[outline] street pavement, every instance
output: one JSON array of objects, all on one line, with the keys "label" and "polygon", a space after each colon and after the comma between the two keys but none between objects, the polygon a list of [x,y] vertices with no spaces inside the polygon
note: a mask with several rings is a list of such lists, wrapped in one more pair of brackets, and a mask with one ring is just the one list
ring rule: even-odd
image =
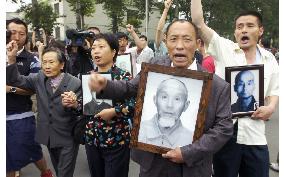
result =
[{"label": "street pavement", "polygon": [[[269,121],[266,122],[266,134],[268,142],[269,149],[270,155],[270,160],[271,162],[275,162],[277,158],[277,154],[279,150],[279,109],[277,109],[277,110]],[[74,177],[90,177],[90,175],[86,158],[86,154],[85,151],[84,146],[80,146],[76,165],[74,175]],[[37,169],[33,164],[29,164],[29,165],[22,169],[21,172],[21,177],[39,177],[40,173]],[[130,163],[129,172],[129,177],[138,177],[139,171],[139,167],[135,162],[131,161]],[[45,156],[48,163],[48,165],[53,171],[54,172],[46,147],[43,147],[44,155]],[[272,177],[279,177],[279,173],[270,170],[270,172],[269,176]]]}]

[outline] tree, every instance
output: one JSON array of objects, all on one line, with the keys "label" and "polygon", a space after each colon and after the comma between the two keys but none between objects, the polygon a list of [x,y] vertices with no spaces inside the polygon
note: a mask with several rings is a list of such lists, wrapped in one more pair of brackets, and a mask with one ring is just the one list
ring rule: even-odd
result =
[{"label": "tree", "polygon": [[207,1],[202,1],[205,13],[205,18],[209,26],[211,27],[223,36],[228,37],[233,40],[234,38],[233,34],[235,26],[234,21],[236,15],[243,11],[248,10],[252,10],[257,11],[261,13],[263,17],[263,23],[265,30],[264,36],[268,36],[275,41],[277,47],[278,46],[279,18],[278,14],[279,10],[278,0],[249,0],[251,1],[243,0],[235,0],[231,1],[215,0],[209,0]]},{"label": "tree", "polygon": [[[136,15],[134,17],[138,19],[142,20],[146,18],[146,13],[145,15],[146,9],[146,1],[144,0],[133,0],[133,6],[137,8]],[[153,12],[153,7],[156,6],[157,6],[157,2],[152,0],[148,0],[148,12],[147,16],[149,19],[150,14],[154,13]]]},{"label": "tree", "polygon": [[[114,33],[118,32],[119,27],[125,27],[126,24],[131,24],[136,28],[140,28],[142,23],[142,20],[145,19],[145,0],[141,1],[142,0],[131,0],[133,1],[127,0],[97,0],[98,5],[99,4],[103,4],[103,8],[106,12],[107,16],[112,19],[111,20],[110,30]],[[148,9],[149,9],[149,13],[151,13],[153,4],[155,4],[153,0],[149,0]],[[127,16],[126,20],[124,20],[125,15],[126,16]]]},{"label": "tree", "polygon": [[24,5],[17,11],[19,12],[23,12],[24,14],[24,19],[28,24],[31,23],[32,25],[32,27],[39,27],[44,29],[47,34],[51,34],[53,30],[53,28],[56,24],[56,20],[57,16],[53,11],[53,9],[49,4],[47,1],[42,1],[33,5],[31,4]]},{"label": "tree", "polygon": [[94,0],[65,0],[68,2],[71,9],[71,11],[75,12],[76,16],[76,21],[77,29],[81,29],[85,27],[84,18],[85,16],[90,17],[95,11],[95,7],[96,1]]},{"label": "tree", "polygon": [[107,16],[111,19],[111,24],[109,30],[110,30],[114,33],[117,33],[120,26],[123,26],[124,22],[123,24],[124,17],[126,13],[126,0],[97,0],[97,4],[103,4],[103,8],[106,12]]},{"label": "tree", "polygon": [[[263,17],[263,24],[265,29],[264,36],[268,37],[273,40],[274,46],[278,46],[279,36],[279,0],[226,0],[207,0],[202,2],[203,9],[204,15],[205,20],[209,27],[210,27],[216,31],[221,35],[234,41],[234,37],[233,35],[235,26],[234,25],[234,19],[236,15],[245,10],[252,10],[257,11],[261,13]],[[184,0],[175,0],[173,4],[180,4],[176,8],[178,12],[185,12],[186,17],[190,20],[190,1]],[[177,12],[176,14],[175,9],[171,8],[169,12],[170,21],[174,18],[172,17],[177,17]],[[159,7],[161,14],[164,7],[162,2],[155,7]]]}]

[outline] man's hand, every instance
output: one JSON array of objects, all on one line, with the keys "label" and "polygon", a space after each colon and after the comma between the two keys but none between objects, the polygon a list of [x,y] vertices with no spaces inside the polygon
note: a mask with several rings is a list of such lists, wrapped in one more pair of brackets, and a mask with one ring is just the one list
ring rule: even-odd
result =
[{"label": "man's hand", "polygon": [[106,87],[107,81],[107,79],[98,73],[92,72],[90,76],[90,78],[88,84],[91,91],[95,91],[97,93],[101,92],[101,90],[102,90]]},{"label": "man's hand", "polygon": [[165,154],[162,154],[162,157],[165,158],[166,158],[173,162],[178,163],[184,163],[183,157],[182,156],[180,147],[178,147],[174,149],[169,151]]},{"label": "man's hand", "polygon": [[133,33],[134,32],[134,28],[133,25],[128,24],[127,26],[126,24],[126,28],[129,33]]},{"label": "man's hand", "polygon": [[91,48],[92,47],[90,42],[86,39],[85,38],[85,43],[86,45],[84,47],[86,50]]},{"label": "man's hand", "polygon": [[271,106],[263,106],[259,107],[252,115],[251,118],[254,119],[260,119],[265,121],[269,119],[273,113],[275,109]]},{"label": "man's hand", "polygon": [[116,116],[115,108],[111,108],[107,109],[103,109],[103,110],[94,116],[99,117],[104,120],[108,121],[112,119],[112,118]]},{"label": "man's hand", "polygon": [[38,49],[39,59],[42,60],[42,54],[45,47],[44,43],[43,43],[39,41],[38,42],[37,40],[36,45]]},{"label": "man's hand", "polygon": [[165,0],[164,3],[165,9],[169,9],[171,7],[173,0]]},{"label": "man's hand", "polygon": [[77,108],[78,105],[77,98],[76,94],[72,91],[68,91],[70,92],[63,92],[65,93],[61,94],[62,100],[62,104],[64,107],[75,108],[73,109]]},{"label": "man's hand", "polygon": [[12,64],[16,63],[16,59],[18,48],[18,46],[16,41],[13,40],[9,42],[6,46],[6,52],[8,59],[8,64]]}]

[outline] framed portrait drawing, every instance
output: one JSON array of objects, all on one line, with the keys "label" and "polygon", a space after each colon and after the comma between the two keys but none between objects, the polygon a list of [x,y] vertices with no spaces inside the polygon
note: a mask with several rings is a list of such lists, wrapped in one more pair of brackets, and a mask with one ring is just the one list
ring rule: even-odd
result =
[{"label": "framed portrait drawing", "polygon": [[247,65],[243,66],[227,67],[225,69],[225,79],[231,86],[231,107],[232,113],[234,118],[238,117],[238,118],[252,115],[255,110],[260,106],[264,105],[264,65]]},{"label": "framed portrait drawing", "polygon": [[[83,115],[94,115],[98,113],[102,110],[107,108],[111,108],[113,105],[112,100],[106,99],[98,99],[96,96],[96,92],[91,92],[89,88],[88,83],[90,75],[82,75],[82,84],[83,102]],[[109,80],[111,80],[111,74],[103,74],[102,72],[102,76],[103,76]]]},{"label": "framed portrait drawing", "polygon": [[132,60],[131,53],[126,53],[122,54],[118,54],[117,58],[116,59],[116,66],[130,73],[131,73],[132,76],[134,76],[134,68]]},{"label": "framed portrait drawing", "polygon": [[212,74],[204,72],[195,71],[145,63],[142,63],[142,68],[140,74],[140,81],[137,95],[132,133],[132,138],[130,143],[132,147],[155,153],[164,153],[177,147],[190,144],[202,136],[203,132],[206,111],[211,88]]}]

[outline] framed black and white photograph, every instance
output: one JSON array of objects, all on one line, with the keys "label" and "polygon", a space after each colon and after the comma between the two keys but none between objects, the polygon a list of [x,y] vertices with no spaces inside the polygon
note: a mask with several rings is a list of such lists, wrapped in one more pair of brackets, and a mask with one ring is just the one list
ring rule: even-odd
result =
[{"label": "framed black and white photograph", "polygon": [[205,114],[207,107],[211,86],[212,74],[184,69],[179,69],[171,67],[143,63],[142,66],[141,74],[136,103],[133,129],[132,132],[131,146],[140,149],[156,153],[164,153],[174,148],[190,144],[199,138],[200,138],[203,133]]},{"label": "framed black and white photograph", "polygon": [[244,66],[226,67],[225,70],[225,78],[227,82],[231,84],[231,108],[233,116],[238,118],[252,115],[255,110],[260,106],[264,105],[264,65],[248,65]]},{"label": "framed black and white photograph", "polygon": [[134,75],[133,70],[133,65],[132,58],[130,53],[125,53],[123,54],[118,54],[117,58],[116,59],[116,66],[130,73],[131,73],[132,76],[134,76],[133,73]]},{"label": "framed black and white photograph", "polygon": [[[88,83],[90,75],[82,75],[82,82],[83,100],[83,115],[94,115],[98,113],[102,110],[107,108],[111,108],[113,105],[112,100],[108,99],[100,99],[96,98],[96,92],[91,92],[89,88]],[[111,80],[111,74],[100,74],[109,80]]]}]

